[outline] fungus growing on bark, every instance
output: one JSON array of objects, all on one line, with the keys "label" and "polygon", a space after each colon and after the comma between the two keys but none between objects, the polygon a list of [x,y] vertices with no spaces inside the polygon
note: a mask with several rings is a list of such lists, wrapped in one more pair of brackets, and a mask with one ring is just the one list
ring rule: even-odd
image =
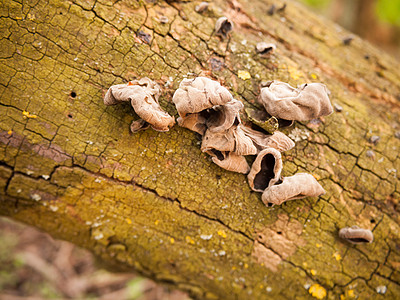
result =
[{"label": "fungus growing on bark", "polygon": [[112,86],[109,88],[104,98],[104,105],[112,105],[124,102],[130,101],[133,108],[138,115],[143,121],[134,121],[131,126],[131,131],[136,132],[142,129],[149,124],[155,130],[163,132],[169,130],[175,123],[174,118],[164,111],[163,111],[158,102],[158,100],[160,93],[160,87],[154,82],[147,77],[137,80],[131,81],[126,84],[120,84]]},{"label": "fungus growing on bark", "polygon": [[251,128],[243,126],[242,129],[246,136],[250,138],[259,151],[261,151],[266,148],[271,147],[281,152],[284,152],[293,148],[295,144],[290,138],[283,133],[279,131],[275,131],[272,135],[267,135],[259,131],[251,129]]},{"label": "fungus growing on bark", "polygon": [[262,192],[269,187],[275,184],[279,180],[283,166],[282,161],[281,155],[279,151],[273,148],[267,148],[260,152],[254,162],[248,175],[248,181],[251,189],[258,192]]},{"label": "fungus growing on bark", "polygon": [[215,31],[217,36],[218,35],[222,37],[222,38],[226,38],[229,32],[233,30],[233,22],[232,22],[226,17],[220,17],[216,22],[215,27]]},{"label": "fungus growing on bark", "polygon": [[232,152],[238,155],[254,155],[258,152],[251,139],[245,135],[240,126],[233,126],[227,130],[216,132],[214,132],[209,129],[205,132],[201,146],[201,151],[206,152],[210,151],[213,149],[223,152],[223,151]]},{"label": "fungus growing on bark", "polygon": [[355,225],[351,227],[347,227],[340,229],[339,233],[339,237],[346,240],[351,243],[354,244],[368,243],[372,243],[373,239],[373,234],[370,230],[361,228]]},{"label": "fungus growing on bark", "polygon": [[206,123],[207,120],[202,112],[198,113],[189,114],[184,117],[178,117],[177,122],[179,126],[184,127],[192,131],[194,131],[200,134],[200,135],[204,135],[205,132],[207,128]]},{"label": "fungus growing on bark", "polygon": [[229,91],[217,82],[205,77],[198,77],[194,79],[183,79],[178,88],[173,95],[173,101],[175,104],[178,112],[181,117],[185,117],[188,113],[197,113],[199,112],[217,105],[223,105],[232,100],[233,98]]},{"label": "fungus growing on bark", "polygon": [[208,9],[209,3],[207,2],[201,2],[200,4],[195,7],[195,11],[199,13],[201,13],[207,10]]},{"label": "fungus growing on bark", "polygon": [[230,152],[222,152],[214,149],[206,152],[212,157],[212,161],[219,166],[229,171],[237,172],[239,173],[246,174],[249,172],[250,168],[244,156],[238,155],[234,153]]},{"label": "fungus growing on bark", "polygon": [[279,118],[269,116],[267,112],[264,110],[259,110],[248,108],[246,108],[245,111],[247,116],[252,123],[265,130],[271,133],[272,133],[279,128],[289,127],[289,126],[293,125],[293,121],[291,120],[277,119]]},{"label": "fungus growing on bark", "polygon": [[306,173],[298,173],[289,177],[283,177],[282,182],[271,186],[264,191],[262,196],[262,200],[267,206],[271,207],[275,205],[279,205],[287,201],[309,197],[317,197],[321,195],[325,194],[325,191],[315,178],[311,175]]},{"label": "fungus growing on bark", "polygon": [[303,121],[314,119],[331,114],[333,111],[329,98],[326,86],[320,83],[303,84],[298,88],[292,88],[289,84],[277,81],[273,81],[269,86],[261,89],[261,93],[259,99],[269,114],[281,119]]},{"label": "fungus growing on bark", "polygon": [[272,43],[261,42],[256,45],[256,52],[262,55],[269,54],[276,50],[276,45]]},{"label": "fungus growing on bark", "polygon": [[234,99],[223,105],[216,106],[211,110],[209,110],[210,117],[207,120],[207,126],[211,132],[219,132],[227,130],[235,124],[237,125],[241,122],[239,112],[244,106],[240,101]]}]

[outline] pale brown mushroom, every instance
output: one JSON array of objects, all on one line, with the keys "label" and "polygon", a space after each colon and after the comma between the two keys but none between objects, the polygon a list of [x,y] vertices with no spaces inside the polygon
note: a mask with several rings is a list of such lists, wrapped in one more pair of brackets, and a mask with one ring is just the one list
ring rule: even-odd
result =
[{"label": "pale brown mushroom", "polygon": [[241,122],[239,112],[244,106],[239,100],[233,99],[224,105],[214,106],[213,109],[209,110],[209,117],[207,120],[207,126],[211,132],[220,132],[230,129],[235,123],[236,125]]},{"label": "pale brown mushroom", "polygon": [[245,126],[241,126],[241,128],[245,134],[247,136],[251,139],[259,151],[261,151],[266,148],[271,147],[276,149],[281,152],[284,152],[293,148],[295,144],[290,138],[283,133],[279,131],[275,131],[272,135],[267,135],[259,131],[250,128]]},{"label": "pale brown mushroom", "polygon": [[346,240],[351,243],[354,244],[368,243],[372,243],[373,239],[374,239],[373,234],[370,230],[361,228],[355,225],[351,227],[347,227],[340,229],[339,233],[339,237]]},{"label": "pale brown mushroom", "polygon": [[309,197],[317,197],[321,195],[325,194],[325,191],[315,178],[311,175],[306,173],[298,173],[294,175],[289,177],[283,177],[282,182],[271,186],[264,191],[262,195],[262,201],[268,206],[279,205],[287,201]]},{"label": "pale brown mushroom", "polygon": [[205,116],[201,113],[192,113],[194,114],[189,114],[184,117],[178,117],[177,122],[179,126],[184,127],[188,129],[196,132],[200,134],[200,135],[204,135],[205,132],[207,128],[206,124],[207,120]]},{"label": "pale brown mushroom", "polygon": [[213,132],[209,129],[207,129],[203,138],[201,146],[201,150],[204,152],[207,152],[213,149],[220,151],[232,152],[238,155],[254,155],[258,153],[257,149],[250,138],[246,136],[239,126],[233,126],[227,130],[219,132]]},{"label": "pale brown mushroom", "polygon": [[230,152],[223,152],[215,150],[207,151],[207,152],[211,157],[212,155],[212,161],[220,167],[230,171],[246,174],[249,172],[250,168],[244,156],[238,155],[234,153]]},{"label": "pale brown mushroom", "polygon": [[268,148],[261,151],[254,162],[248,175],[248,181],[251,189],[258,192],[262,192],[269,187],[275,184],[279,180],[283,166],[282,161],[281,155],[279,151],[273,148]]},{"label": "pale brown mushroom", "polygon": [[327,87],[323,84],[319,83],[302,84],[299,88],[292,88],[289,84],[277,81],[273,81],[270,85],[261,89],[261,93],[259,99],[269,114],[280,119],[303,121],[309,120],[328,115],[332,113],[333,109],[329,99]]},{"label": "pale brown mushroom", "polygon": [[256,52],[262,55],[270,54],[271,53],[276,49],[276,45],[272,43],[261,42],[256,45]]},{"label": "pale brown mushroom", "polygon": [[226,88],[221,86],[218,82],[205,77],[198,77],[194,79],[183,79],[179,87],[175,92],[173,96],[173,102],[175,103],[178,113],[181,117],[185,117],[187,114],[200,112],[218,105],[223,105],[234,99],[230,93]]},{"label": "pale brown mushroom", "polygon": [[220,17],[216,22],[215,27],[215,31],[217,36],[218,35],[222,37],[222,38],[226,38],[229,32],[232,31],[234,26],[232,22],[226,17]]},{"label": "pale brown mushroom", "polygon": [[174,118],[164,111],[163,111],[158,102],[158,100],[160,93],[160,87],[154,82],[146,77],[139,80],[130,81],[126,84],[119,84],[110,87],[105,95],[104,102],[105,105],[112,105],[124,102],[130,101],[133,108],[140,118],[144,120],[144,122],[139,121],[134,121],[130,128],[136,132],[148,123],[155,130],[164,132],[169,130],[169,128],[173,126],[175,122]]}]

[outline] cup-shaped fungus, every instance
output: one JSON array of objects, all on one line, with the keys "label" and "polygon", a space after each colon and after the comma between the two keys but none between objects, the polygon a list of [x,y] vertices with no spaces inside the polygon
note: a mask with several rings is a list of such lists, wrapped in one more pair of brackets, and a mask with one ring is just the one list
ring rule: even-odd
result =
[{"label": "cup-shaped fungus", "polygon": [[173,102],[175,103],[178,113],[182,118],[191,113],[197,113],[217,105],[223,105],[232,100],[233,98],[229,91],[224,87],[223,87],[217,82],[205,77],[198,77],[194,79],[183,79],[179,87],[175,92],[173,96]]},{"label": "cup-shaped fungus", "polygon": [[258,150],[261,151],[266,148],[271,147],[281,152],[284,152],[293,148],[295,144],[290,138],[283,133],[279,131],[275,131],[272,135],[267,135],[259,131],[251,129],[251,128],[243,126],[242,129],[246,136],[247,136],[251,139]]},{"label": "cup-shaped fungus", "polygon": [[250,168],[244,156],[238,155],[234,153],[230,152],[222,152],[214,149],[206,152],[212,157],[212,161],[219,166],[229,171],[237,172],[239,173],[246,174],[249,172]]},{"label": "cup-shaped fungus", "polygon": [[331,114],[333,109],[329,99],[327,87],[323,84],[319,83],[302,84],[299,88],[292,88],[289,84],[277,81],[273,81],[270,85],[261,89],[261,93],[259,99],[269,114],[278,118],[288,120],[304,121],[314,119],[323,116]]},{"label": "cup-shaped fungus", "polygon": [[205,116],[200,112],[201,113],[197,113],[189,114],[184,117],[178,117],[177,122],[179,126],[184,127],[192,131],[199,133],[200,135],[204,135],[205,132],[207,128],[206,124],[207,120]]},{"label": "cup-shaped fungus", "polygon": [[218,35],[222,37],[222,38],[226,38],[229,32],[233,30],[233,22],[232,22],[226,17],[220,17],[216,22],[215,27],[215,31],[217,36]]},{"label": "cup-shaped fungus", "polygon": [[262,55],[270,54],[271,53],[276,49],[276,45],[272,43],[261,42],[256,45],[256,52]]},{"label": "cup-shaped fungus", "polygon": [[239,112],[244,106],[240,101],[234,99],[223,105],[215,106],[209,110],[209,117],[207,120],[207,126],[211,132],[221,132],[227,130],[233,126],[233,125],[237,125],[241,122]]},{"label": "cup-shaped fungus", "polygon": [[355,225],[351,227],[347,227],[340,229],[339,233],[339,237],[346,240],[351,243],[354,244],[368,243],[372,243],[373,239],[374,239],[373,234],[370,230],[361,228]]},{"label": "cup-shaped fungus", "polygon": [[298,173],[294,175],[289,177],[283,177],[282,182],[279,184],[273,185],[266,189],[262,195],[262,201],[268,206],[279,205],[287,201],[309,197],[317,197],[321,195],[325,194],[325,191],[315,178],[311,175],[306,173]]},{"label": "cup-shaped fungus", "polygon": [[254,162],[248,175],[248,181],[251,189],[258,192],[262,192],[269,187],[275,184],[279,180],[283,166],[282,161],[281,155],[279,151],[273,148],[266,148],[260,152]]},{"label": "cup-shaped fungus", "polygon": [[209,129],[206,131],[202,141],[201,149],[204,153],[210,151],[213,149],[224,152],[225,151],[234,153],[238,155],[254,155],[258,152],[251,139],[245,135],[240,126],[233,126],[227,130],[219,132],[213,132]]},{"label": "cup-shaped fungus", "polygon": [[173,126],[175,122],[174,118],[164,111],[159,104],[158,99],[160,95],[160,88],[157,83],[156,83],[146,77],[139,80],[130,81],[126,84],[120,84],[111,86],[106,93],[104,100],[104,105],[112,105],[129,101],[137,114],[143,121],[134,121],[130,129],[136,132],[145,127],[148,126],[147,123],[155,130],[164,132],[169,130],[169,128]]}]

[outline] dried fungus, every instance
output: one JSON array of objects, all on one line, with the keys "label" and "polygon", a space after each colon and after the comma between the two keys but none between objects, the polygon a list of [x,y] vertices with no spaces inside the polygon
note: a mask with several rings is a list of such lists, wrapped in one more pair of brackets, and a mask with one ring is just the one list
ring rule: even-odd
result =
[{"label": "dried fungus", "polygon": [[160,95],[160,88],[157,83],[156,83],[146,77],[139,80],[130,81],[126,84],[120,84],[111,86],[108,90],[104,98],[104,105],[114,105],[123,102],[130,102],[134,110],[143,121],[134,121],[131,126],[132,132],[137,132],[147,126],[147,122],[155,130],[163,132],[167,131],[173,126],[175,122],[174,118],[164,111],[159,104],[158,99]]},{"label": "dried fungus", "polygon": [[290,138],[283,133],[279,131],[275,131],[273,135],[267,135],[259,131],[251,129],[251,128],[243,126],[242,129],[246,136],[247,136],[251,139],[258,150],[261,151],[266,148],[271,147],[281,152],[287,151],[293,148],[295,144]]},{"label": "dried fungus", "polygon": [[289,84],[277,81],[273,81],[269,86],[261,89],[261,93],[259,99],[269,114],[278,118],[288,120],[305,121],[315,119],[319,117],[328,115],[332,113],[333,109],[329,99],[327,87],[323,84],[319,83],[302,84],[299,88],[292,88]]},{"label": "dried fungus", "polygon": [[306,173],[298,173],[294,175],[289,177],[283,177],[282,182],[278,184],[273,185],[266,189],[262,195],[262,201],[268,206],[280,205],[287,201],[309,197],[317,197],[321,195],[325,194],[325,191],[315,178],[311,175]]},{"label": "dried fungus", "polygon": [[189,114],[184,117],[178,117],[177,122],[179,126],[184,127],[192,131],[199,133],[200,135],[204,135],[204,134],[207,129],[206,123],[207,121],[206,117],[200,112],[201,113],[197,113]]},{"label": "dried fungus", "polygon": [[248,175],[248,181],[251,189],[258,192],[262,192],[266,189],[270,187],[279,181],[283,165],[281,155],[279,151],[273,148],[266,148],[260,152],[254,162]]},{"label": "dried fungus", "polygon": [[232,31],[234,26],[232,22],[226,17],[220,17],[216,22],[215,27],[215,31],[217,36],[218,35],[222,37],[222,38],[226,38],[229,32]]},{"label": "dried fungus", "polygon": [[256,45],[256,52],[262,55],[270,54],[276,50],[276,45],[272,43],[261,42]]},{"label": "dried fungus", "polygon": [[346,240],[351,243],[354,244],[368,243],[372,243],[373,239],[374,239],[373,234],[370,230],[361,228],[355,225],[354,226],[342,228],[339,232],[339,237]]},{"label": "dried fungus", "polygon": [[175,92],[173,96],[173,102],[175,103],[178,113],[181,117],[185,117],[187,114],[200,112],[218,105],[223,105],[234,99],[228,90],[217,82],[205,77],[198,77],[194,79],[183,79],[179,87]]},{"label": "dried fungus", "polygon": [[207,126],[211,132],[221,132],[227,130],[236,124],[236,125],[241,122],[239,112],[245,106],[239,101],[234,99],[224,105],[215,106],[212,110],[208,111],[210,115],[207,121]]},{"label": "dried fungus", "polygon": [[234,153],[230,152],[221,152],[216,150],[212,150],[207,152],[212,158],[212,161],[220,167],[230,171],[246,174],[249,172],[250,168],[244,156],[238,155]]},{"label": "dried fungus", "polygon": [[233,126],[227,130],[218,132],[214,132],[209,129],[206,131],[202,141],[201,148],[202,152],[207,152],[213,149],[220,151],[232,152],[238,155],[254,155],[258,152],[251,139],[245,135],[240,126]]}]

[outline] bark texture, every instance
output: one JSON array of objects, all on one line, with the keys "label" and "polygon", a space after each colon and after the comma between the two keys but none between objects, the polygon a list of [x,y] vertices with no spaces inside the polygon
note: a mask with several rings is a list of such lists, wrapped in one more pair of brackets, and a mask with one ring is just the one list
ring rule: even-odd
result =
[{"label": "bark texture", "polygon": [[[134,270],[153,279],[190,292],[193,297],[235,299],[263,298],[274,299],[300,299],[312,297],[309,292],[326,292],[326,298],[395,298],[400,296],[400,242],[399,211],[400,187],[399,130],[400,64],[357,37],[347,46],[341,41],[350,35],[338,26],[315,16],[294,2],[288,0],[286,9],[270,16],[267,12],[272,4],[279,8],[284,2],[252,0],[214,1],[203,14],[195,13],[196,2],[163,2],[96,0],[8,0],[0,3],[0,213],[47,231],[57,238],[64,239],[91,250],[103,260],[125,269]],[[256,100],[261,82],[275,79],[295,85],[307,82],[324,82],[331,92],[331,99],[340,111],[319,120],[297,124],[285,131],[297,141],[296,148],[284,153],[284,177],[305,171],[314,174],[328,192],[322,197],[294,201],[269,209],[261,202],[261,193],[251,192],[245,175],[225,171],[212,163],[210,157],[200,152],[200,143],[195,133],[175,125],[167,134],[149,130],[132,135],[129,131],[130,122],[136,117],[128,103],[106,108],[102,97],[109,86],[146,76],[165,86],[159,103],[172,115],[178,116],[172,102],[172,94],[184,77],[193,77],[193,73],[217,79],[249,108],[261,108]],[[339,228],[355,225],[373,230],[375,241],[367,245],[351,245],[337,238]],[[236,24],[231,37],[222,41],[214,33],[215,20],[225,15]],[[261,41],[277,43],[277,50],[267,58],[256,53],[255,45]]]}]

